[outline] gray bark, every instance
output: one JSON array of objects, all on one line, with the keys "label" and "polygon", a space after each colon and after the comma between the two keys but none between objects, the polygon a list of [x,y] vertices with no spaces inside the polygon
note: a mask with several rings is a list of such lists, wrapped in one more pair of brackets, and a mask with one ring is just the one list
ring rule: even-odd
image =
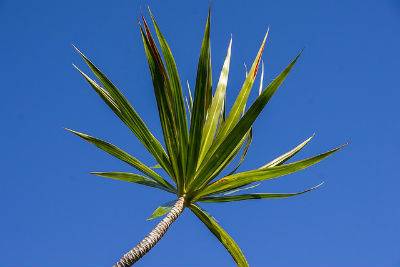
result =
[{"label": "gray bark", "polygon": [[166,215],[160,223],[140,242],[132,249],[124,255],[122,257],[113,267],[130,267],[149,251],[153,248],[166,232],[170,226],[178,217],[182,213],[184,209],[185,205],[184,201],[185,201],[184,197],[180,197],[174,205],[170,212]]}]

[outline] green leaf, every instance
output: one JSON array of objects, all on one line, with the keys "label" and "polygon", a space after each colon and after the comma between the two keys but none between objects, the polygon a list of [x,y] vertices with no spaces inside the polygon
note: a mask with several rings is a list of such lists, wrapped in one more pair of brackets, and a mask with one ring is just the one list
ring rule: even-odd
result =
[{"label": "green leaf", "polygon": [[203,202],[213,202],[217,203],[226,202],[230,202],[246,200],[261,199],[285,198],[291,197],[303,194],[309,192],[318,188],[323,184],[323,182],[313,187],[306,190],[300,192],[290,193],[263,193],[243,194],[239,195],[219,196],[213,196],[200,198],[198,201]]},{"label": "green leaf", "polygon": [[264,38],[257,54],[250,70],[250,71],[245,80],[237,98],[236,99],[222,128],[217,138],[217,144],[222,142],[227,135],[233,128],[239,120],[247,102],[252,86],[253,86],[261,58],[265,45],[266,40],[268,36],[268,30]]},{"label": "green leaf", "polygon": [[191,89],[189,83],[189,81],[187,81],[187,85],[189,100],[190,108],[190,112],[192,111],[193,105],[193,99]]},{"label": "green leaf", "polygon": [[267,103],[268,103],[272,96],[283,82],[294,65],[297,61],[300,55],[299,53],[295,58],[267,87],[255,101],[236,125],[223,140],[221,144],[210,149],[208,159],[203,162],[196,174],[190,187],[192,187],[200,190],[218,174],[215,172],[225,160],[228,155],[234,150],[250,128]]},{"label": "green leaf", "polygon": [[101,87],[78,68],[74,64],[74,66],[103,100],[114,112],[128,127],[136,136],[139,140],[167,172],[167,173],[171,173],[171,168],[168,156],[167,155],[159,141],[154,136],[140,117],[124,96],[106,76],[82,53],[79,49],[75,47],[76,50],[81,56],[85,62],[100,81],[103,84],[104,88]]},{"label": "green leaf", "polygon": [[244,144],[243,143],[244,148],[243,148],[241,156],[239,161],[236,166],[228,175],[234,174],[238,169],[244,161],[247,155],[249,147],[252,142],[253,136],[253,131],[251,127],[247,135],[246,136],[245,140],[246,140]]},{"label": "green leaf", "polygon": [[[182,166],[186,166],[187,155],[188,135],[188,128],[185,109],[184,100],[181,84],[176,64],[170,48],[166,40],[161,32],[159,27],[153,15],[149,9],[150,14],[153,22],[165,61],[168,74],[171,85],[172,92],[173,98],[173,114],[175,115],[175,119],[177,123],[178,136],[175,138],[178,138],[179,147],[180,161]],[[181,176],[184,174],[182,172]]]},{"label": "green leaf", "polygon": [[191,122],[189,136],[189,148],[186,172],[186,178],[189,179],[196,169],[200,151],[202,138],[203,125],[206,117],[208,96],[211,92],[212,78],[211,63],[210,40],[210,12],[209,12],[205,28],[197,70],[194,102],[191,117]]},{"label": "green leaf", "polygon": [[260,184],[259,182],[258,184],[254,184],[249,186],[243,186],[233,190],[223,193],[222,193],[218,195],[212,195],[215,196],[224,196],[231,195],[238,192],[248,190],[253,189],[259,186]]},{"label": "green leaf", "polygon": [[262,59],[261,64],[261,74],[260,78],[259,91],[259,95],[261,95],[263,87],[264,73],[264,62]]},{"label": "green leaf", "polygon": [[189,206],[192,211],[206,226],[214,235],[224,246],[229,252],[236,263],[238,267],[248,267],[249,265],[243,253],[240,248],[230,235],[221,227],[213,217],[203,210],[198,206],[193,204]]},{"label": "green leaf", "polygon": [[233,160],[237,156],[246,140],[248,135],[247,135],[243,137],[243,138],[235,148],[224,160],[214,172],[211,176],[215,177],[217,175],[229,165]]},{"label": "green leaf", "polygon": [[147,221],[149,221],[160,217],[163,216],[172,210],[173,207],[175,202],[170,201],[156,208],[149,218],[147,218]]},{"label": "green leaf", "polygon": [[102,150],[128,164],[132,166],[143,173],[147,175],[153,180],[161,186],[167,189],[174,190],[174,187],[160,176],[160,175],[155,172],[149,167],[144,164],[134,157],[114,145],[107,142],[91,136],[86,134],[69,129],[65,129],[71,132],[80,137],[86,141],[93,144]]},{"label": "green leaf", "polygon": [[91,172],[91,174],[96,175],[102,177],[128,182],[135,183],[151,187],[160,189],[169,192],[173,194],[176,194],[176,189],[172,188],[167,188],[163,186],[162,186],[157,182],[147,177],[140,175],[131,173],[121,172]]},{"label": "green leaf", "polygon": [[232,41],[231,37],[228,48],[227,53],[220,76],[217,87],[207,114],[207,117],[204,124],[202,138],[201,147],[198,164],[201,162],[212,143],[216,134],[217,127],[220,116],[223,110],[225,97],[226,97],[226,88],[228,79],[230,62]]},{"label": "green leaf", "polygon": [[259,168],[260,169],[262,169],[277,166],[282,164],[291,158],[295,155],[303,148],[308,144],[315,135],[314,133],[312,136],[307,139],[291,150],[284,154],[278,157],[272,161],[266,164]]},{"label": "green leaf", "polygon": [[302,160],[292,163],[273,167],[242,172],[225,177],[212,183],[199,192],[197,196],[193,199],[197,199],[203,196],[215,194],[228,191],[251,183],[266,180],[277,178],[286,175],[302,170],[311,166],[321,161],[332,154],[341,149],[344,145],[338,147],[326,152],[313,157]]},{"label": "green leaf", "polygon": [[150,167],[152,169],[157,169],[162,168],[161,165],[157,164]]},{"label": "green leaf", "polygon": [[164,138],[171,164],[172,164],[173,172],[171,176],[177,184],[180,189],[180,177],[182,177],[182,167],[180,166],[179,143],[176,137],[180,134],[178,129],[173,109],[174,101],[170,82],[161,58],[145,19],[142,17],[144,25],[144,29],[140,27],[140,30],[149,67],[152,78],[155,95],[159,113],[160,120],[163,132]]}]

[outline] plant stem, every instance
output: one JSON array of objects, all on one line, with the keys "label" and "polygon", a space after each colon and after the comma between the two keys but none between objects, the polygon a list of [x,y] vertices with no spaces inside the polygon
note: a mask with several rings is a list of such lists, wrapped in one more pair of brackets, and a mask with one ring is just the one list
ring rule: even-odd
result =
[{"label": "plant stem", "polygon": [[113,267],[130,267],[154,247],[157,243],[163,236],[166,232],[170,226],[178,217],[183,211],[185,206],[185,196],[180,196],[174,205],[170,212],[164,217],[162,221],[158,223],[156,227],[140,242],[137,245],[124,255],[122,257]]}]

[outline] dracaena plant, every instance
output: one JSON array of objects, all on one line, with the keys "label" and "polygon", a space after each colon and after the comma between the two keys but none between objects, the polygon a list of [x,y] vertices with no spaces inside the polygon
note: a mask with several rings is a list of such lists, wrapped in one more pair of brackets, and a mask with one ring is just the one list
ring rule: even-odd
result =
[{"label": "dracaena plant", "polygon": [[[100,97],[133,133],[140,141],[157,162],[157,166],[150,167],[133,156],[112,144],[84,133],[68,130],[106,152],[132,166],[139,173],[115,172],[95,172],[91,173],[99,176],[138,184],[162,190],[175,196],[176,200],[158,207],[149,219],[165,216],[146,237],[120,259],[114,266],[119,267],[131,266],[152,248],[162,237],[169,227],[186,208],[190,209],[216,237],[228,251],[238,266],[248,266],[247,260],[237,244],[212,216],[199,206],[200,202],[218,203],[258,199],[285,198],[305,193],[319,187],[318,185],[298,193],[250,193],[243,191],[256,187],[258,182],[273,179],[299,171],[319,162],[340,149],[339,147],[309,158],[289,163],[286,162],[300,151],[313,137],[307,139],[286,153],[254,170],[236,172],[246,156],[253,134],[252,126],[258,116],[285,79],[299,58],[299,54],[264,88],[262,84],[263,67],[261,67],[261,76],[257,99],[246,109],[249,95],[255,81],[268,33],[265,36],[250,68],[246,75],[240,91],[229,112],[226,112],[226,91],[230,62],[232,39],[229,43],[226,56],[218,81],[213,94],[210,45],[210,11],[207,19],[198,62],[194,96],[188,91],[188,98],[185,97],[175,61],[169,46],[150,11],[151,18],[159,44],[159,49],[144,17],[139,26],[153,84],[165,146],[154,136],[145,123],[121,92],[81,51],[77,50],[98,81],[94,80],[77,68],[84,78]],[[231,172],[224,175],[219,174],[238,156],[238,162]],[[161,167],[170,178],[164,177],[156,171]]]}]

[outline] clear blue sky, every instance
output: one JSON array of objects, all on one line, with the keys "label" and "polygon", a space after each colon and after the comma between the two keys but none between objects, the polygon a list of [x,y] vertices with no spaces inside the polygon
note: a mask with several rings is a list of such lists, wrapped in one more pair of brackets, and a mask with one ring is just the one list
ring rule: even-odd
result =
[{"label": "clear blue sky", "polygon": [[[400,4],[397,0],[331,1],[214,1],[212,5],[212,43],[213,69],[216,77],[221,67],[230,35],[233,35],[232,67],[228,89],[230,104],[244,77],[243,62],[250,63],[268,26],[270,26],[270,37],[264,54],[266,79],[271,80],[303,46],[305,51],[293,72],[256,122],[254,141],[242,170],[258,166],[316,132],[314,141],[298,158],[311,155],[348,141],[350,146],[317,166],[301,173],[264,183],[259,189],[268,192],[295,191],[325,181],[325,185],[318,191],[292,199],[204,205],[239,243],[252,266],[297,267],[367,267],[400,267],[400,217],[399,198],[400,176],[398,172],[400,139],[399,109],[400,87]],[[151,83],[136,22],[138,15],[150,5],[172,47],[183,79],[193,84],[196,64],[209,1],[76,1],[22,1],[0,0],[1,95],[0,116],[1,123],[0,238],[0,266],[5,267],[94,267],[109,266],[148,232],[155,223],[144,220],[158,204],[171,200],[170,195],[130,184],[89,176],[88,171],[127,171],[128,167],[63,130],[67,127],[90,133],[119,145],[149,164],[155,163],[135,138],[103,104],[72,67],[71,63],[83,64],[71,47],[72,42],[88,54],[120,87],[156,134],[161,136]],[[234,266],[230,256],[194,215],[186,211],[164,238],[137,266]]]}]

